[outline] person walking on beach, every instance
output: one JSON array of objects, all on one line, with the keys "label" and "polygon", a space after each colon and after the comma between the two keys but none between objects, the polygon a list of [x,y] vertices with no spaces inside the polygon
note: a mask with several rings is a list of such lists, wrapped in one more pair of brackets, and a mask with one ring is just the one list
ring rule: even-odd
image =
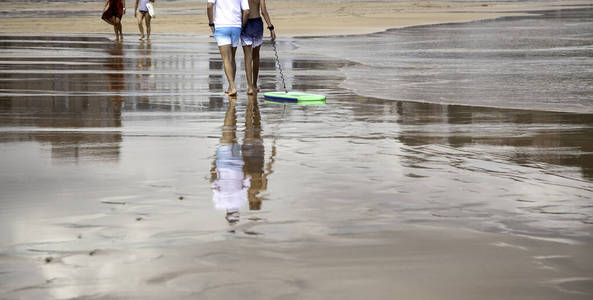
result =
[{"label": "person walking on beach", "polygon": [[121,21],[122,16],[125,14],[125,0],[106,0],[105,5],[103,11],[103,19],[114,26],[114,30],[116,37],[116,41],[123,40],[123,35]]},{"label": "person walking on beach", "polygon": [[[246,22],[249,14],[249,4],[248,0],[208,0],[207,9],[207,13],[209,21],[209,25],[217,42],[224,66],[224,71],[228,81],[229,86],[226,92],[229,96],[234,96],[238,93],[235,86],[236,64],[235,59],[236,49],[239,44],[241,30]],[[213,13],[215,7],[215,15]]]},{"label": "person walking on beach", "polygon": [[[148,13],[148,9],[147,5],[149,0],[136,0],[135,5],[134,15],[137,19],[139,28],[141,35],[140,40],[143,40],[145,36],[144,33],[144,29],[142,23],[143,19],[145,22],[147,35],[146,33],[146,39],[150,41],[151,26],[150,22],[151,18],[150,14]],[[149,1],[154,3],[154,0]]]},{"label": "person walking on beach", "polygon": [[248,85],[248,94],[252,94],[259,91],[257,84],[259,69],[259,65],[260,59],[259,55],[261,46],[263,42],[263,24],[261,15],[265,19],[267,26],[271,34],[271,40],[274,41],[276,37],[275,32],[266,8],[265,0],[249,0],[249,5],[250,9],[247,21],[241,33],[241,41],[244,53],[245,63],[245,69]]}]

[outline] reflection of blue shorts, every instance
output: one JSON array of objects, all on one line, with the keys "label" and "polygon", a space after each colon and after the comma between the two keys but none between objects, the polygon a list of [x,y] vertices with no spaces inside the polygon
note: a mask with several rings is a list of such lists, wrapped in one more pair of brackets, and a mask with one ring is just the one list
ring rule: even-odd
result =
[{"label": "reflection of blue shorts", "polygon": [[239,44],[241,28],[237,27],[216,27],[213,35],[217,42],[218,46],[229,45],[229,44],[236,48]]},{"label": "reflection of blue shorts", "polygon": [[252,47],[256,47],[260,46],[263,42],[263,22],[260,16],[259,18],[248,19],[245,25],[245,27],[241,33],[241,41],[243,46],[247,46],[251,45]]},{"label": "reflection of blue shorts", "polygon": [[219,168],[234,169],[238,168],[238,169],[242,170],[244,164],[241,152],[241,146],[237,143],[227,144],[229,143],[221,143],[218,148],[216,152],[216,167]]}]

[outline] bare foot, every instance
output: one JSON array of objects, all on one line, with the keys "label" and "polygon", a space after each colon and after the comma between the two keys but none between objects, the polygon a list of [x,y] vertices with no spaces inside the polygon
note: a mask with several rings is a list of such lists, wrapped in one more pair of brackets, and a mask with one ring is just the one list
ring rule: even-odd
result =
[{"label": "bare foot", "polygon": [[139,39],[139,40],[143,40],[144,38],[144,36],[141,36]]},{"label": "bare foot", "polygon": [[249,88],[247,92],[248,95],[253,95],[254,93],[254,89],[250,88]]},{"label": "bare foot", "polygon": [[231,96],[236,96],[237,94],[237,93],[236,89],[231,89],[230,91],[229,89],[228,95]]}]

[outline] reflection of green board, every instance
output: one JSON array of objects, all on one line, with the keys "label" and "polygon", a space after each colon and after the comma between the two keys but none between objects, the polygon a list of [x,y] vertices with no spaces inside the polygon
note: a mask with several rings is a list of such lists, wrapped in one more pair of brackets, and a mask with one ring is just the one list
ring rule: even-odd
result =
[{"label": "reflection of green board", "polygon": [[309,102],[324,103],[326,98],[324,95],[312,94],[300,92],[287,92],[289,93],[281,92],[266,92],[263,97],[267,100],[278,102]]}]

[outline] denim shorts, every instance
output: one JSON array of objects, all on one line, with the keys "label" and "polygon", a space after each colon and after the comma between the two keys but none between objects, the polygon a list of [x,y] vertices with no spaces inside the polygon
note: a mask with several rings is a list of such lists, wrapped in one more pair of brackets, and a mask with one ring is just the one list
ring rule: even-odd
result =
[{"label": "denim shorts", "polygon": [[237,27],[216,27],[214,33],[214,37],[217,42],[218,46],[228,45],[231,44],[233,48],[239,45],[241,30],[241,28]]}]

